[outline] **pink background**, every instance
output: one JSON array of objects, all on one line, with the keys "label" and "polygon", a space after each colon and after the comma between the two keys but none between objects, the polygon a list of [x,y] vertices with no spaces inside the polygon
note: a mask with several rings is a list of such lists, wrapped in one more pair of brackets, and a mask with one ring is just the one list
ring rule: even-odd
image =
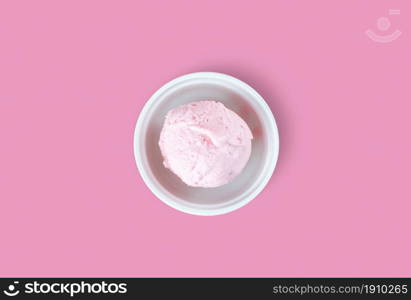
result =
[{"label": "pink background", "polygon": [[[314,1],[54,1],[0,1],[0,276],[411,276],[411,190],[410,186],[411,152],[410,128],[411,70],[411,1]],[[194,71],[218,71],[238,77],[256,88],[268,102],[277,119],[281,138],[280,161],[268,186],[255,200],[238,211],[218,217],[197,217],[173,210],[154,197],[143,183],[135,165],[133,154],[133,131],[140,110],[151,94],[163,84],[177,76]],[[370,40],[364,33],[368,28],[377,31],[376,20],[383,15],[389,17],[393,25],[387,32],[400,29],[404,34],[393,43],[381,44]],[[401,15],[388,16],[390,8],[401,9]]]}]

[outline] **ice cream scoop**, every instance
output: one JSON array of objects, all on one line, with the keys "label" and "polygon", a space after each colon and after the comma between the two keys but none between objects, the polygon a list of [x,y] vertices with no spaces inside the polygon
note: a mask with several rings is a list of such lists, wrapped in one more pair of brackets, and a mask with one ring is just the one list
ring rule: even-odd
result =
[{"label": "ice cream scoop", "polygon": [[167,113],[160,135],[159,144],[163,159],[164,166],[169,169],[188,185],[195,187],[217,187],[230,182],[242,171],[250,157],[253,137],[250,129],[242,118],[219,102],[213,101],[198,101],[176,107]]}]

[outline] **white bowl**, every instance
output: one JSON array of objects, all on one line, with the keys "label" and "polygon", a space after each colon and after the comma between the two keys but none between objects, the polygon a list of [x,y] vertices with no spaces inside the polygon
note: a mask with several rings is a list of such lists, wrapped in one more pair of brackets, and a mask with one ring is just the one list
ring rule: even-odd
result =
[{"label": "white bowl", "polygon": [[[136,126],[134,136],[134,151],[136,163],[143,180],[155,196],[170,206],[183,212],[198,215],[218,215],[233,211],[245,205],[257,196],[267,184],[274,170],[277,161],[279,150],[279,136],[275,120],[270,109],[264,100],[255,90],[245,83],[233,77],[221,73],[205,72],[186,74],[170,81],[153,94],[140,113]],[[226,107],[234,111],[246,121],[253,133],[252,149],[250,158],[242,173],[231,182],[218,188],[208,188],[190,187],[185,184],[174,174],[163,166],[163,161],[158,144],[159,136],[166,113],[172,108],[187,103],[200,100],[213,100],[222,102]]]}]

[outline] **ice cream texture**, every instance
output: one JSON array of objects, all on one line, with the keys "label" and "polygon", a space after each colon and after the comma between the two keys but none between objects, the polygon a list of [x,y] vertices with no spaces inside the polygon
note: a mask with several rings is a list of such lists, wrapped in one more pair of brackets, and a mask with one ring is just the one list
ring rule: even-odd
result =
[{"label": "ice cream texture", "polygon": [[219,102],[213,101],[198,101],[182,105],[170,110],[167,114],[160,134],[159,145],[164,160],[163,165],[172,171],[187,185],[195,187],[217,187],[228,183],[241,173],[250,157],[252,145],[251,141],[253,137],[251,130],[242,118]]}]

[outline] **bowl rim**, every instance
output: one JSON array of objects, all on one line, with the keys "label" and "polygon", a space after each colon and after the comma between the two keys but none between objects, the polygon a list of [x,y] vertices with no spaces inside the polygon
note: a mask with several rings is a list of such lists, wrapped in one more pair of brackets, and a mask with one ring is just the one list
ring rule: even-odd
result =
[{"label": "bowl rim", "polygon": [[[161,201],[175,209],[188,214],[204,216],[209,216],[225,214],[236,210],[242,207],[254,199],[267,185],[275,169],[278,160],[279,152],[279,134],[275,119],[269,106],[258,92],[246,83],[230,75],[214,72],[195,72],[176,77],[163,85],[154,93],[144,105],[139,114],[136,124],[133,137],[134,153],[135,161],[141,177],[151,192]],[[227,81],[248,91],[266,115],[273,139],[272,152],[268,153],[274,157],[267,162],[264,168],[264,172],[260,172],[263,176],[258,184],[246,190],[243,194],[248,194],[245,198],[223,207],[218,208],[204,209],[187,206],[169,199],[166,193],[158,189],[152,181],[144,165],[145,165],[141,152],[139,151],[142,137],[139,133],[144,125],[148,111],[153,107],[160,96],[172,87],[175,87],[182,83],[193,79],[214,79]],[[254,188],[250,194],[249,191],[252,188]]]}]

